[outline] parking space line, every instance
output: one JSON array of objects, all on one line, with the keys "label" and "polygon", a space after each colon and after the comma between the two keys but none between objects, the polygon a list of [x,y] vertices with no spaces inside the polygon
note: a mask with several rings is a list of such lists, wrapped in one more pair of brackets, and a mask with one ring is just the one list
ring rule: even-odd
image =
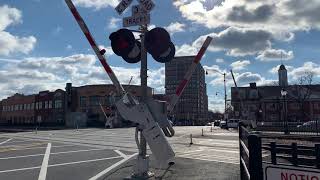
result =
[{"label": "parking space line", "polygon": [[[103,149],[99,148],[101,149],[87,149],[83,150],[69,151],[64,151],[60,152],[50,153],[50,155],[63,154],[72,153],[81,152],[92,151],[105,150],[107,149]],[[15,156],[0,158],[0,160],[12,159],[21,158],[29,157],[40,156],[45,155],[43,154],[34,154],[30,155],[19,156]],[[53,145],[52,147],[54,147]]]},{"label": "parking space line", "polygon": [[41,168],[41,166],[37,166],[35,167],[21,168],[17,169],[13,169],[0,171],[0,173],[14,172],[18,171],[29,170]]},{"label": "parking space line", "polygon": [[128,157],[126,156],[128,155],[126,155],[119,150],[114,150],[115,152],[124,158]]},{"label": "parking space line", "polygon": [[11,140],[13,139],[11,138],[9,139],[8,139],[0,143],[1,146],[3,144],[10,141]]},{"label": "parking space line", "polygon": [[117,167],[126,162],[137,155],[139,153],[135,153],[135,154],[128,156],[120,161],[114,164],[106,169],[102,171],[96,175],[90,178],[89,180],[96,180],[103,176],[109,172],[113,169]]},{"label": "parking space line", "polygon": [[51,143],[48,143],[45,154],[43,160],[41,168],[39,175],[38,180],[45,180],[46,178],[47,171],[49,159],[51,147]]},{"label": "parking space line", "polygon": [[[58,164],[48,165],[49,168],[52,167],[68,165],[84,163],[88,162],[92,162],[105,160],[114,159],[123,158],[120,156],[116,156],[114,157],[103,158],[97,159],[87,160],[83,161],[79,161],[64,163]],[[34,167],[23,168],[17,169],[13,169],[0,171],[0,173],[14,172],[19,171],[29,170],[41,168],[41,166],[36,166]]]},{"label": "parking space line", "polygon": [[82,161],[78,161],[65,163],[57,164],[49,165],[48,167],[64,166],[65,165],[79,164],[81,163],[92,162],[105,160],[114,159],[121,158],[121,156],[116,156],[114,157],[102,158],[98,159],[86,160]]},{"label": "parking space line", "polygon": [[43,154],[34,154],[30,155],[18,156],[4,157],[6,158],[0,158],[0,160],[14,159],[19,158],[29,157],[40,156],[45,155]]}]

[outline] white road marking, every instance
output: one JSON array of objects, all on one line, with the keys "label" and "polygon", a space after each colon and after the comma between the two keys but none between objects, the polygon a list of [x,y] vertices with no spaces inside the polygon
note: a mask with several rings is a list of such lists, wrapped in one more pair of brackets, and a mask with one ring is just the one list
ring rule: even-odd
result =
[{"label": "white road marking", "polygon": [[29,157],[40,156],[45,155],[43,154],[34,154],[32,155],[28,155],[20,156],[16,156],[10,157],[0,158],[0,160],[14,159],[19,158]]},{"label": "white road marking", "polygon": [[81,163],[92,162],[106,160],[113,159],[117,159],[122,157],[120,156],[116,156],[114,157],[103,158],[97,159],[88,160],[80,161],[72,162],[57,164],[49,165],[49,167],[63,166],[66,165],[79,164]]},{"label": "white road marking", "polygon": [[6,170],[0,171],[0,173],[14,172],[18,171],[29,170],[41,168],[41,166],[37,166],[35,167],[22,168],[16,169]]},{"label": "white road marking", "polygon": [[[87,160],[83,161],[79,161],[64,163],[58,164],[48,165],[48,167],[52,167],[68,165],[84,163],[88,162],[103,161],[101,160],[117,159],[122,157],[120,156],[116,156],[114,157],[103,158],[97,159]],[[37,166],[33,167],[23,168],[7,170],[0,171],[0,173],[14,172],[18,171],[29,170],[41,168],[41,166]]]},{"label": "white road marking", "polygon": [[0,145],[1,145],[13,139],[11,138],[9,139],[8,139],[0,143]]},{"label": "white road marking", "polygon": [[114,150],[115,152],[124,158],[128,157],[126,156],[128,155],[126,155],[119,150]]},{"label": "white road marking", "polygon": [[[92,151],[105,150],[107,149],[103,149],[99,148],[100,149],[87,149],[83,150],[69,151],[64,151],[60,152],[50,153],[50,155],[64,154],[71,153],[81,152]],[[0,158],[0,160],[12,159],[21,158],[27,157],[40,156],[45,155],[43,154],[35,154],[31,155],[17,156],[6,157],[4,158]]]},{"label": "white road marking", "polygon": [[49,159],[51,147],[51,143],[48,143],[45,153],[42,164],[38,179],[39,180],[45,180],[46,178],[47,171]]},{"label": "white road marking", "polygon": [[96,175],[90,178],[89,180],[96,180],[103,176],[109,172],[113,169],[117,167],[126,162],[137,155],[139,153],[135,153],[135,154],[128,156],[122,160],[114,164],[106,169],[102,171]]}]

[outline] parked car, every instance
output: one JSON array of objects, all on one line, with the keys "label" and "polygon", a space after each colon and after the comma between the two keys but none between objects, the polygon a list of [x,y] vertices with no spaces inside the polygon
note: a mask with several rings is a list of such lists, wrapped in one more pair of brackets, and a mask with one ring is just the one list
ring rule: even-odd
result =
[{"label": "parked car", "polygon": [[214,122],[214,126],[220,126],[220,120],[215,120]]},{"label": "parked car", "polygon": [[239,121],[241,120],[237,119],[228,119],[227,122],[227,127],[230,128],[238,128],[239,124]]},{"label": "parked car", "polygon": [[320,121],[316,122],[318,121],[309,121],[302,124],[303,125],[298,125],[297,128],[305,129],[303,128],[309,129],[316,128],[317,125],[319,129],[320,125]]},{"label": "parked car", "polygon": [[227,128],[227,122],[225,120],[221,120],[223,121],[220,121],[220,128]]}]

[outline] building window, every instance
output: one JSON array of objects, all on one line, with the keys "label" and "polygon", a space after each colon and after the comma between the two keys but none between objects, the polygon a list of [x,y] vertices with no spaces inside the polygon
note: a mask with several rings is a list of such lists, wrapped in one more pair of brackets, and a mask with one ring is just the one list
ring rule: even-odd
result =
[{"label": "building window", "polygon": [[51,109],[52,107],[52,101],[49,101],[48,104],[48,108]]},{"label": "building window", "polygon": [[298,103],[293,103],[289,104],[290,109],[297,110],[300,108]]},{"label": "building window", "polygon": [[90,106],[98,106],[100,102],[100,97],[98,96],[93,96],[89,97],[89,102]]},{"label": "building window", "polygon": [[45,107],[43,108],[48,109],[48,101],[45,101],[44,104]]},{"label": "building window", "polygon": [[42,102],[39,102],[38,104],[38,108],[41,109],[42,109]]},{"label": "building window", "polygon": [[88,105],[86,104],[87,98],[83,96],[82,96],[80,98],[80,107],[85,107]]},{"label": "building window", "polygon": [[318,103],[314,103],[313,105],[314,109],[320,109],[320,104]]},{"label": "building window", "polygon": [[31,106],[31,110],[34,110],[34,107],[35,103],[32,103]]},{"label": "building window", "polygon": [[61,108],[62,108],[62,100],[55,100],[55,104],[54,104],[56,109]]}]

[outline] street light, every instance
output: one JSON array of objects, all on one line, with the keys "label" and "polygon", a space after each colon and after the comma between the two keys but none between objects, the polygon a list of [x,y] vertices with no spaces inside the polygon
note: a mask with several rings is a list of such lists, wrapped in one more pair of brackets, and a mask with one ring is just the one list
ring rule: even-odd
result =
[{"label": "street light", "polygon": [[[227,105],[226,100],[227,100],[226,87],[226,73],[223,73],[215,69],[210,69],[212,70],[222,75],[223,75],[224,81],[224,98],[225,102],[224,111],[226,113],[227,106],[226,108]],[[206,75],[208,75],[209,74],[207,70],[206,71]],[[216,94],[217,96],[217,93]]]},{"label": "street light", "polygon": [[288,125],[287,114],[286,103],[286,99],[287,91],[285,89],[281,89],[281,95],[283,99],[283,109],[282,107],[283,111],[283,118],[285,119],[283,119],[285,123],[285,129],[284,133],[287,134],[289,134]]}]

